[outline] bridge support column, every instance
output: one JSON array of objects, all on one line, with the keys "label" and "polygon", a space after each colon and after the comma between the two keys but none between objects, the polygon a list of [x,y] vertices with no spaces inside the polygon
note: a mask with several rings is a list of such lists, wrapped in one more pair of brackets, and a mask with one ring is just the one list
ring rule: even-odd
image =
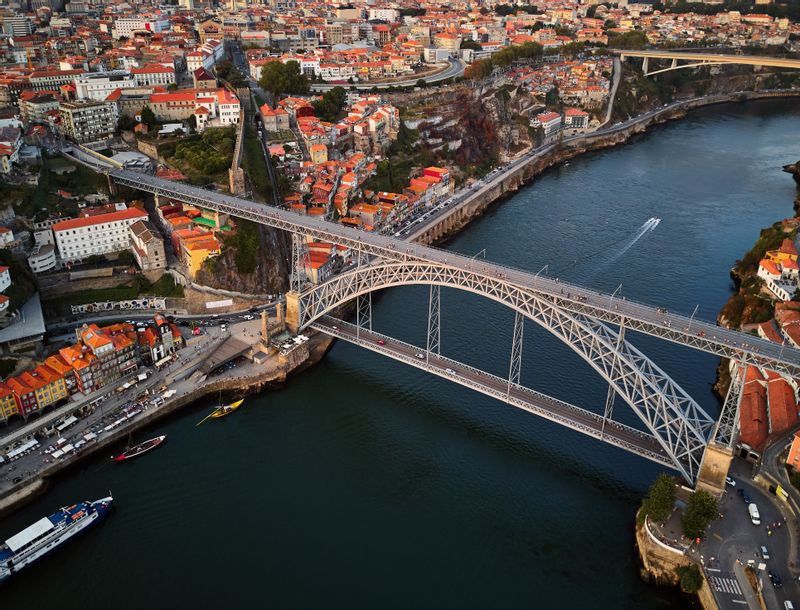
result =
[{"label": "bridge support column", "polygon": [[648,74],[649,61],[649,57],[645,57],[643,60],[643,72],[645,76]]},{"label": "bridge support column", "polygon": [[671,66],[672,69],[675,69],[677,66],[678,59],[672,59]]},{"label": "bridge support column", "polygon": [[300,322],[301,316],[299,294],[296,290],[291,290],[286,293],[286,325],[291,333],[296,334],[300,328]]},{"label": "bridge support column", "polygon": [[[612,418],[616,392],[613,385],[609,385],[605,407],[603,420],[601,428],[601,440],[604,436],[605,424]],[[617,347],[619,348],[624,340],[625,332],[624,319],[622,324],[621,324],[617,339]]]},{"label": "bridge support column", "polygon": [[506,399],[510,398],[510,393],[512,385],[520,385],[523,346],[524,317],[520,312],[516,312],[514,325],[508,382]]},{"label": "bridge support column", "polygon": [[290,285],[292,290],[299,293],[302,289],[306,282],[306,275],[305,271],[308,254],[307,242],[304,235],[297,233],[292,233],[292,257],[290,275]]},{"label": "bridge support column", "polygon": [[716,442],[711,442],[706,447],[697,480],[696,485],[696,489],[702,489],[720,498],[725,490],[725,482],[733,457],[733,448]]},{"label": "bridge support column", "polygon": [[740,405],[744,386],[746,367],[738,363],[734,363],[730,370],[731,380],[715,431],[712,436],[712,440],[718,444],[733,447],[735,442],[737,429],[738,425]]},{"label": "bridge support column", "polygon": [[357,334],[357,340],[360,340],[360,330],[363,328],[369,331],[372,331],[371,316],[371,297],[372,293],[370,292],[357,297],[357,326],[356,330]]},{"label": "bridge support column", "polygon": [[429,362],[431,351],[438,355],[441,353],[440,326],[440,286],[436,285],[430,285],[428,321],[426,362]]}]

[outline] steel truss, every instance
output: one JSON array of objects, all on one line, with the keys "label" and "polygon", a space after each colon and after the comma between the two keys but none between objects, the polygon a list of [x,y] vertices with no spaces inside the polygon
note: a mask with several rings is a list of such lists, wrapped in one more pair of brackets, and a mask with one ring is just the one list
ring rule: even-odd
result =
[{"label": "steel truss", "polygon": [[745,378],[745,367],[739,363],[734,363],[730,370],[731,378],[729,388],[720,415],[719,419],[712,438],[715,442],[729,447],[733,447],[737,437],[740,406],[744,388]]},{"label": "steel truss", "polygon": [[671,458],[673,465],[688,481],[695,482],[707,442],[715,421],[662,370],[609,326],[586,315],[577,314],[565,308],[560,299],[541,295],[497,278],[483,276],[455,268],[428,263],[401,263],[385,262],[336,276],[324,283],[309,289],[300,295],[301,313],[300,327],[307,326],[345,302],[362,294],[394,286],[424,284],[453,287],[472,292],[502,303],[541,325],[571,347],[605,379],[635,412]]},{"label": "steel truss", "polygon": [[648,305],[620,299],[614,299],[590,289],[561,283],[557,280],[506,267],[386,236],[365,232],[228,195],[121,169],[98,168],[119,184],[291,232],[304,234],[316,240],[339,244],[381,259],[402,262],[411,261],[449,267],[460,274],[459,281],[482,283],[492,279],[524,290],[542,299],[557,303],[560,309],[617,326],[624,320],[629,329],[681,344],[725,358],[740,361],[800,378],[800,351],[794,348],[782,349],[768,341],[719,327],[712,323],[696,320]]},{"label": "steel truss", "polygon": [[308,261],[308,249],[306,240],[304,235],[297,233],[292,233],[292,259],[290,275],[290,283],[291,289],[297,292],[301,292],[305,286],[307,281],[306,273],[305,269]]},{"label": "steel truss", "polygon": [[431,353],[441,354],[441,287],[437,285],[431,285],[429,295],[428,321],[427,330],[426,355],[426,361],[429,361]]},{"label": "steel truss", "polygon": [[[615,421],[606,422],[605,435],[601,435],[602,417],[593,412],[520,385],[512,385],[510,394],[507,390],[507,380],[442,356],[433,356],[431,363],[420,360],[412,355],[420,352],[421,348],[384,335],[372,333],[371,338],[386,338],[386,343],[382,346],[375,341],[361,341],[355,338],[350,324],[329,316],[325,316],[311,325],[311,327],[344,340],[357,343],[363,347],[439,376],[536,415],[655,462],[669,468],[674,468],[673,461],[653,435]],[[454,375],[447,374],[446,367],[478,373],[474,376]]]},{"label": "steel truss", "polygon": [[524,317],[521,312],[517,311],[515,315],[511,354],[509,366],[508,387],[507,394],[510,395],[512,385],[520,385],[521,376],[523,345]]}]

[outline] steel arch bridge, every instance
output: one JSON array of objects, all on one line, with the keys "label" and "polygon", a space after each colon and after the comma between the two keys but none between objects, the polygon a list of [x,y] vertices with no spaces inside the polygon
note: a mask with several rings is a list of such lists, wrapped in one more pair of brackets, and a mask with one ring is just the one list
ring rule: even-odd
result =
[{"label": "steel arch bridge", "polygon": [[716,422],[681,388],[662,370],[626,339],[624,321],[618,331],[591,317],[569,311],[561,306],[559,297],[548,297],[498,278],[429,262],[401,262],[382,261],[362,266],[298,293],[287,295],[287,320],[294,320],[298,329],[307,327],[349,301],[360,298],[358,317],[360,325],[370,316],[369,307],[365,307],[363,298],[376,291],[392,287],[414,285],[430,285],[432,298],[429,309],[428,350],[438,352],[439,336],[438,288],[445,286],[473,293],[505,305],[517,313],[510,377],[518,384],[521,361],[521,316],[534,321],[566,344],[589,364],[629,406],[668,455],[673,467],[692,483],[697,479],[708,442]]}]

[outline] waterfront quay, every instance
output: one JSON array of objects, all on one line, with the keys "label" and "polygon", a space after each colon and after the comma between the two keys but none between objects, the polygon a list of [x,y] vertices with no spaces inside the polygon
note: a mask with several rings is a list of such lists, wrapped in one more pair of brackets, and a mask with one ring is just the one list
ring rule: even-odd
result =
[{"label": "waterfront quay", "polygon": [[[314,333],[309,346],[303,345],[289,351],[264,347],[262,320],[256,319],[232,323],[224,331],[220,326],[208,325],[204,334],[189,337],[185,347],[176,353],[169,363],[159,368],[142,369],[74,404],[67,404],[40,418],[33,418],[22,427],[0,437],[0,447],[5,455],[14,454],[14,448],[37,443],[21,455],[0,465],[0,513],[14,508],[45,488],[47,479],[91,455],[113,447],[136,431],[181,408],[212,394],[247,394],[273,383],[283,382],[290,373],[318,359],[330,343],[325,337]],[[271,331],[284,332],[276,318]],[[147,378],[132,384],[143,369]],[[56,422],[71,424],[60,431]]]}]

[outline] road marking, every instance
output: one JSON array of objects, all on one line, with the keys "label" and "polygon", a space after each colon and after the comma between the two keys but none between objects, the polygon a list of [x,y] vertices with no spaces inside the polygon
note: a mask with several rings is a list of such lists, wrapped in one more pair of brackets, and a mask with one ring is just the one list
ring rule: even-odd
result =
[{"label": "road marking", "polygon": [[734,595],[743,595],[736,578],[711,576],[709,580],[715,591],[721,592]]},{"label": "road marking", "polygon": [[709,572],[713,572],[717,573],[721,572],[721,569],[716,568],[707,568],[706,571]]},{"label": "road marking", "polygon": [[747,603],[745,600],[733,599],[732,602],[735,603],[747,605]]},{"label": "road marking", "polygon": [[712,535],[719,540],[722,541],[723,541],[723,539],[719,534],[715,533]]}]

